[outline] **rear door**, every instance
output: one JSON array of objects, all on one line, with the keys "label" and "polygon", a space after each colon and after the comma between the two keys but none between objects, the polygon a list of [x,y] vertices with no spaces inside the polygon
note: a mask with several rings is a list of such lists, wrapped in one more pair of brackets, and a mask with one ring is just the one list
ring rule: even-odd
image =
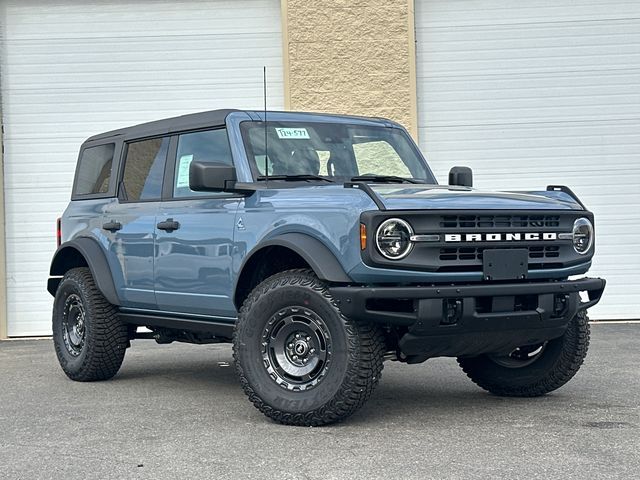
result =
[{"label": "rear door", "polygon": [[118,186],[118,197],[105,207],[102,226],[107,242],[108,258],[120,298],[126,307],[145,308],[156,309],[156,301],[154,287],[154,250],[156,219],[161,197],[164,172],[169,144],[169,137],[157,137],[129,142],[124,145],[123,164],[121,168],[121,179]]},{"label": "rear door", "polygon": [[241,196],[224,193],[196,192],[189,189],[189,166],[192,161],[197,160],[233,165],[226,128],[184,133],[174,136],[167,172],[166,197],[159,208],[155,266],[155,289],[158,306],[163,311],[207,315],[232,318],[236,314],[232,299],[232,257],[235,252],[234,241],[235,218]]}]

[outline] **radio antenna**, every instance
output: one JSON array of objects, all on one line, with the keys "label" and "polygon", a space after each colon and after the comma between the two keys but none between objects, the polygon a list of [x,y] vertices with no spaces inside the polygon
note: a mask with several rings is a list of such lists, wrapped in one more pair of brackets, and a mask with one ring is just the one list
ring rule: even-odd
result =
[{"label": "radio antenna", "polygon": [[268,142],[267,125],[267,89],[266,66],[263,66],[263,89],[264,111],[264,132],[265,154],[264,162],[265,174],[265,180],[268,184],[268,178],[269,174],[268,169],[268,147],[267,140]]}]

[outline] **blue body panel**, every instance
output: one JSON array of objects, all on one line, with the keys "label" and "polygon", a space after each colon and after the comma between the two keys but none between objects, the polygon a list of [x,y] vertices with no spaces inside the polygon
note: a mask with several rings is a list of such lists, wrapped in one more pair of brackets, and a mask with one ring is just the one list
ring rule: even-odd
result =
[{"label": "blue body panel", "polygon": [[219,316],[227,316],[234,313],[233,292],[232,256],[234,252],[234,228],[239,199],[224,195],[220,198],[170,201],[164,202],[160,205],[158,221],[173,218],[180,222],[180,228],[173,232],[157,230],[155,265],[155,289],[157,305],[160,310],[177,311],[190,314],[209,314]]},{"label": "blue body panel", "polygon": [[[582,210],[581,206],[571,197],[563,192],[491,192],[462,187],[452,187],[436,185],[373,185],[372,189],[381,199],[388,210],[430,210],[445,209],[456,210],[475,209],[544,210]],[[554,193],[553,197],[545,194]]]},{"label": "blue body panel", "polygon": [[[72,201],[63,215],[62,226],[63,242],[80,236],[92,238],[103,247],[123,307],[226,317],[232,318],[236,314],[233,299],[235,286],[245,259],[260,248],[264,242],[286,233],[301,233],[317,239],[333,254],[352,281],[359,284],[386,284],[474,282],[482,280],[481,272],[441,273],[369,267],[361,259],[359,235],[360,215],[366,211],[378,210],[377,202],[361,189],[345,187],[341,184],[310,184],[292,186],[274,181],[267,189],[258,190],[248,196],[219,194],[195,199],[120,204],[117,198]],[[370,187],[387,210],[466,210],[471,209],[502,210],[584,210],[568,193],[557,191],[507,193],[484,192],[474,189],[433,185],[375,184]],[[232,154],[239,182],[251,182],[252,178],[239,128],[240,122],[263,119],[263,112],[232,112],[226,120]],[[269,120],[296,120],[363,124],[402,128],[391,121],[296,113],[269,112]],[[529,272],[529,278],[562,278],[587,272],[591,262],[566,269],[551,269]],[[173,232],[157,230],[156,223],[171,218],[180,222],[180,229]],[[116,220],[123,224],[121,231],[110,233],[102,229],[102,222]]]},{"label": "blue body panel", "polygon": [[159,202],[126,203],[120,204],[116,199],[105,205],[103,217],[104,221],[116,220],[122,224],[122,229],[115,232],[103,231],[108,247],[107,252],[107,259],[112,271],[115,271],[120,282],[116,284],[116,289],[123,304],[144,308],[150,308],[155,307],[156,303],[154,288],[154,252],[156,236],[155,224]]},{"label": "blue body panel", "polygon": [[361,261],[359,246],[359,219],[362,211],[376,209],[375,203],[363,191],[337,186],[311,186],[278,190],[259,191],[242,202],[238,210],[238,217],[244,225],[244,229],[236,231],[235,242],[236,247],[241,254],[234,258],[234,273],[238,274],[245,255],[252,253],[264,242],[286,233],[301,233],[317,239],[329,249],[338,260],[346,272],[356,267]]}]

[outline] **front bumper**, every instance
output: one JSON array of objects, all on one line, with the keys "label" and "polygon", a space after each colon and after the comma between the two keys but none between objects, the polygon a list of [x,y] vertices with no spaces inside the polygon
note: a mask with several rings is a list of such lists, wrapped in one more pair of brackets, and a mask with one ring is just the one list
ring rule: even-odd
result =
[{"label": "front bumper", "polygon": [[[507,283],[482,283],[459,285],[402,286],[386,287],[344,286],[331,287],[330,291],[343,314],[356,320],[400,327],[399,349],[407,355],[436,356],[456,356],[509,351],[518,346],[538,343],[556,338],[563,334],[569,322],[577,313],[598,303],[605,288],[606,280],[597,278],[584,278],[577,280]],[[581,301],[580,292],[587,292],[589,301]]]}]

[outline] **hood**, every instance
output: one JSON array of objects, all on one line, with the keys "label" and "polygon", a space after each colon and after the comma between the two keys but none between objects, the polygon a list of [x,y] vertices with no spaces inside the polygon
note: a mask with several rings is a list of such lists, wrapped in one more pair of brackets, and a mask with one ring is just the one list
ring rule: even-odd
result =
[{"label": "hood", "polygon": [[388,210],[450,209],[470,209],[549,210],[584,210],[568,193],[560,191],[500,192],[484,191],[466,187],[431,185],[408,185],[370,184],[371,188]]}]

